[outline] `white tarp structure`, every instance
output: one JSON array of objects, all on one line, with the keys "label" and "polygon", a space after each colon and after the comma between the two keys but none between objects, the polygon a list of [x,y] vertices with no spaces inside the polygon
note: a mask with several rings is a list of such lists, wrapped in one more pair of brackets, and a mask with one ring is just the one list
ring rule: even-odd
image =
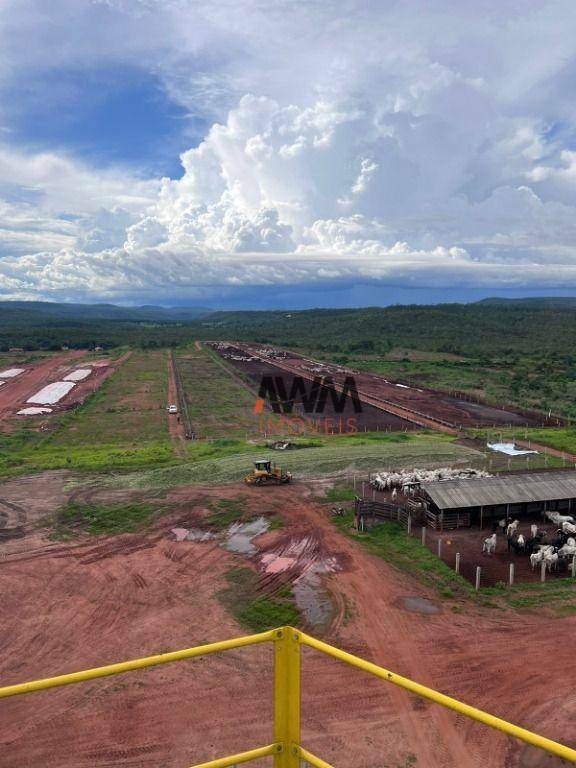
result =
[{"label": "white tarp structure", "polygon": [[520,449],[516,447],[515,443],[487,443],[488,448],[494,451],[503,453],[510,456],[516,456],[534,454],[538,454],[538,451],[534,450],[524,449]]},{"label": "white tarp structure", "polygon": [[47,414],[52,412],[52,408],[42,407],[30,407],[19,410],[17,415],[30,416]]},{"label": "white tarp structure", "polygon": [[19,375],[25,371],[25,369],[17,368],[8,369],[0,372],[0,379],[13,378]]},{"label": "white tarp structure", "polygon": [[49,405],[57,403],[75,386],[75,382],[63,381],[59,381],[48,385],[27,400],[28,403],[44,405]]},{"label": "white tarp structure", "polygon": [[63,380],[66,381],[70,381],[75,382],[83,380],[87,378],[92,372],[92,368],[87,368],[85,369],[78,369],[65,376]]}]

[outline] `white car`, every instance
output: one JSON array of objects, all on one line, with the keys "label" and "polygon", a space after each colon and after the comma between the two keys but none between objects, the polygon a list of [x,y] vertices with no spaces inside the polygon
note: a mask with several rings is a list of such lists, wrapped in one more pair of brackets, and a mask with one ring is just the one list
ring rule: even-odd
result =
[{"label": "white car", "polygon": [[178,410],[177,405],[169,405],[168,408],[168,413],[171,414],[177,414],[178,412]]}]

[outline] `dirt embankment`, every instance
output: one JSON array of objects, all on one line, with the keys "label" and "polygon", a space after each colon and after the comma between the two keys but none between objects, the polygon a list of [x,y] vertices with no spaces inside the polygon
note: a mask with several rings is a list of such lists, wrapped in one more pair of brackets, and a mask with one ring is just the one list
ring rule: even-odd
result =
[{"label": "dirt embankment", "polygon": [[[458,615],[439,605],[439,612],[426,615],[407,610],[404,597],[436,598],[422,587],[338,532],[308,486],[297,486],[274,489],[250,489],[239,486],[181,488],[154,499],[168,510],[146,533],[62,544],[47,542],[41,529],[33,528],[19,543],[19,552],[6,553],[0,562],[2,590],[2,622],[0,626],[0,680],[7,684],[198,644],[243,633],[217,597],[230,567],[250,565],[272,580],[285,563],[300,562],[288,575],[297,581],[310,563],[336,563],[321,577],[334,602],[333,619],[325,631],[326,639],[389,668],[549,736],[570,742],[576,709],[571,670],[576,617],[552,621],[536,615],[502,615],[467,607]],[[271,741],[271,649],[257,647],[1,702],[0,767],[48,765],[66,768],[105,766],[185,766]],[[508,739],[305,648],[303,670],[303,741],[313,751],[341,768],[420,766],[428,768],[494,768],[504,766],[553,766],[554,762],[539,762]],[[256,551],[248,556],[226,552],[217,541],[171,541],[170,530],[176,525],[193,525],[210,505],[240,497],[254,513],[282,515],[286,526],[256,539]],[[25,496],[39,490],[21,478],[3,486],[0,496],[25,506]],[[69,492],[53,478],[51,494],[46,490],[42,509],[57,508]],[[96,489],[76,493],[76,497],[110,503],[129,496],[119,491],[102,493]],[[39,477],[34,482],[47,489],[49,484]]]}]

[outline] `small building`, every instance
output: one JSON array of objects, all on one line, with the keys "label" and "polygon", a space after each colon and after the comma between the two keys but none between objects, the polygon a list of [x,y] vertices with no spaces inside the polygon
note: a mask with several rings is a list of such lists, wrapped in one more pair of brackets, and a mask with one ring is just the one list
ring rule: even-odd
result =
[{"label": "small building", "polygon": [[473,525],[490,526],[495,518],[499,519],[507,515],[520,519],[550,510],[570,512],[576,509],[576,471],[548,471],[546,472],[502,475],[495,477],[452,480],[423,483],[421,487],[421,495],[427,506],[427,520],[433,528],[448,529]]}]

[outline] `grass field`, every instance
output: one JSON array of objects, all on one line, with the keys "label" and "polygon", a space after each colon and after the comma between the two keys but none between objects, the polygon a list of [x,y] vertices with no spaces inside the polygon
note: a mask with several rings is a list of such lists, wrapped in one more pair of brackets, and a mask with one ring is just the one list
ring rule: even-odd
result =
[{"label": "grass field", "polygon": [[256,396],[231,375],[210,349],[203,347],[189,350],[177,356],[177,362],[185,392],[190,416],[194,432],[201,438],[216,438],[245,436],[247,432],[253,433],[258,422],[252,412]]},{"label": "grass field", "polygon": [[0,436],[0,473],[6,474],[46,469],[67,468],[91,471],[120,470],[176,462],[168,432],[166,410],[168,375],[168,353],[164,351],[135,351],[84,405],[73,411],[65,413],[53,422],[58,426],[48,434],[30,431],[30,423],[17,432]]},{"label": "grass field", "polygon": [[381,374],[390,379],[403,381],[414,386],[424,386],[448,392],[465,392],[494,404],[504,406],[512,405],[544,414],[550,411],[564,417],[576,418],[576,372],[572,359],[557,356],[549,360],[543,352],[530,355],[516,353],[488,355],[469,357],[415,350],[393,350],[384,354],[353,353],[346,355],[320,353],[321,357],[344,363],[354,369]]},{"label": "grass field", "polygon": [[[576,428],[559,428],[523,429],[505,429],[489,432],[485,430],[475,430],[470,433],[490,440],[495,439],[509,441],[516,439],[526,440],[569,453],[576,456]],[[548,466],[563,466],[562,459],[552,457],[548,457]],[[536,465],[536,461],[531,459],[531,464]]]},{"label": "grass field", "polygon": [[206,455],[206,447],[200,444],[194,460],[175,466],[127,474],[121,478],[111,478],[107,483],[119,487],[148,488],[162,488],[185,484],[200,483],[215,484],[240,480],[250,469],[255,456],[269,456],[279,464],[292,472],[296,479],[310,479],[328,475],[351,474],[355,472],[362,474],[387,468],[423,466],[440,466],[456,464],[473,465],[483,458],[477,451],[456,444],[450,436],[435,434],[399,433],[373,434],[335,436],[308,442],[309,447],[279,453],[241,441],[225,441],[219,454],[217,444],[212,443],[208,448],[213,454]]}]

